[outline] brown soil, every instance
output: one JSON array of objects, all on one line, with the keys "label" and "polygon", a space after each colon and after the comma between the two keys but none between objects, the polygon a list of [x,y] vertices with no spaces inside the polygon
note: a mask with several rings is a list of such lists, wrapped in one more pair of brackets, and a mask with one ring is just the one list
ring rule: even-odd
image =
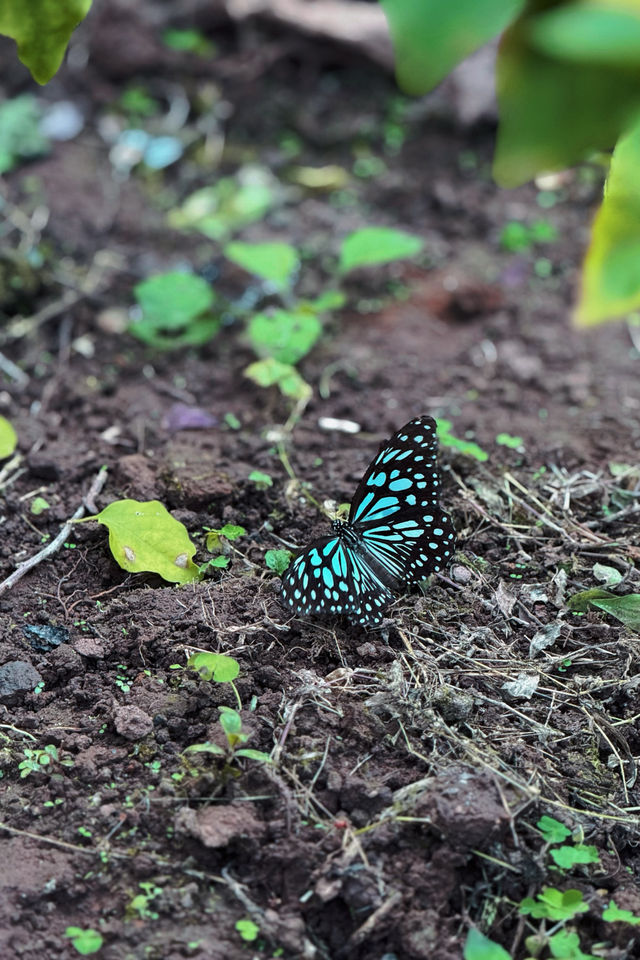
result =
[{"label": "brown soil", "polygon": [[[72,925],[101,931],[104,960],[276,957],[328,960],[458,960],[473,924],[521,960],[530,954],[523,941],[542,924],[519,917],[517,904],[546,885],[580,889],[592,909],[574,923],[585,953],[601,942],[608,958],[640,957],[638,927],[598,919],[609,900],[640,914],[636,757],[639,751],[638,639],[604,613],[571,614],[566,598],[597,585],[594,563],[615,567],[624,577],[616,592],[638,592],[639,355],[623,323],[581,334],[569,326],[570,298],[599,185],[578,171],[545,211],[534,186],[500,192],[488,177],[493,130],[460,128],[439,110],[410,109],[400,151],[386,149],[382,132],[397,94],[390,79],[339,51],[263,28],[215,27],[216,59],[170,53],[128,9],[99,5],[78,35],[89,65],[65,69],[40,95],[47,101],[72,99],[87,117],[82,134],[6,177],[5,235],[23,259],[44,219],[45,268],[4,288],[0,351],[23,370],[24,380],[2,375],[0,410],[18,429],[21,461],[2,473],[0,578],[7,577],[75,512],[103,463],[109,472],[98,506],[123,497],[160,500],[185,524],[205,561],[203,528],[237,522],[246,528],[228,568],[185,588],[119,569],[109,551],[104,527],[84,523],[65,546],[0,596],[0,667],[15,661],[32,666],[23,690],[5,697],[0,726],[2,785],[0,955],[4,960],[76,957],[64,930]],[[234,324],[201,349],[159,353],[106,328],[105,311],[131,304],[131,287],[143,277],[186,260],[238,298],[247,277],[225,265],[217,244],[166,227],[165,209],[248,160],[271,168],[288,190],[284,204],[241,237],[286,239],[310,251],[305,294],[320,294],[340,238],[360,224],[390,224],[425,237],[427,255],[418,263],[363,270],[347,284],[350,301],[300,368],[315,395],[291,430],[282,431],[292,409],[285,399],[252,385],[242,374],[253,357]],[[452,448],[441,450],[445,504],[455,521],[460,543],[454,566],[422,595],[401,598],[386,631],[363,630],[339,619],[291,620],[278,602],[279,582],[263,562],[266,549],[301,545],[327,529],[327,520],[304,495],[347,502],[381,438],[422,412],[450,420],[455,436],[474,441],[490,454],[483,463]],[[219,169],[197,153],[165,171],[115,180],[99,129],[108,107],[133,80],[159,97],[176,90],[226,106],[210,129],[224,140]],[[183,754],[188,745],[219,739],[219,705],[238,706],[232,689],[181,669],[193,648],[228,653],[241,664],[237,688],[250,747],[273,754],[273,764]],[[349,196],[290,188],[290,164],[352,166],[354,149],[366,143],[387,169],[372,179],[351,178]],[[535,825],[542,814],[558,818],[599,851],[600,864],[557,871]],[[506,221],[545,219],[557,226],[559,240],[543,250],[505,253],[497,240]],[[176,402],[200,406],[219,418],[216,428],[168,433],[162,420]],[[20,777],[24,751],[51,744],[62,761]],[[65,642],[52,648],[24,630],[29,624],[65,627]],[[319,429],[320,417],[356,420],[357,437]],[[8,93],[34,88],[17,63],[2,78]],[[280,145],[285,131],[298,135],[302,152],[291,162]],[[242,918],[256,921],[259,939],[246,944],[234,926]],[[260,492],[247,478],[253,469],[271,474],[274,486]],[[535,682],[527,695],[505,686],[523,675]],[[551,276],[538,277],[533,266],[542,255],[552,262]],[[611,475],[612,461],[637,465],[625,477]],[[504,433],[523,438],[517,450],[495,442]],[[28,509],[37,494],[51,507],[36,517]],[[550,642],[532,651],[531,640],[547,628]]]}]

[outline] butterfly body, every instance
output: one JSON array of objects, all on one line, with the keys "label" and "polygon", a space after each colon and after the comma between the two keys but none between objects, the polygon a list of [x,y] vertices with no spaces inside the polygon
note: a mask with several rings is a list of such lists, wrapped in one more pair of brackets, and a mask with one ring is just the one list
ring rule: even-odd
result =
[{"label": "butterfly body", "polygon": [[353,622],[363,625],[381,623],[385,609],[403,589],[416,585],[449,562],[455,543],[455,533],[448,517],[438,506],[439,478],[436,463],[437,440],[434,420],[429,417],[419,417],[409,422],[384,444],[366,471],[356,490],[347,521],[332,521],[333,534],[316,540],[295,559],[283,577],[282,593],[285,604],[299,614],[321,613],[346,614]]}]

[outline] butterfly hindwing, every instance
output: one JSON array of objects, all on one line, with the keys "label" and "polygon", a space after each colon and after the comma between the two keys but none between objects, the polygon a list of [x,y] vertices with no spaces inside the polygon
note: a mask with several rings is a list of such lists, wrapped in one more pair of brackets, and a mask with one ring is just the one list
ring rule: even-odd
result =
[{"label": "butterfly hindwing", "polygon": [[381,609],[393,600],[394,595],[372,570],[365,559],[337,536],[328,536],[315,541],[294,560],[282,578],[282,591],[284,602],[298,614],[327,613],[347,613],[350,618],[360,623],[375,623],[382,619]]},{"label": "butterfly hindwing", "polygon": [[368,526],[361,534],[367,557],[371,555],[398,585],[395,589],[401,589],[403,585],[412,586],[421,582],[433,573],[443,569],[451,559],[455,543],[455,532],[449,517],[438,509],[423,508],[419,511],[402,511],[398,518]]}]

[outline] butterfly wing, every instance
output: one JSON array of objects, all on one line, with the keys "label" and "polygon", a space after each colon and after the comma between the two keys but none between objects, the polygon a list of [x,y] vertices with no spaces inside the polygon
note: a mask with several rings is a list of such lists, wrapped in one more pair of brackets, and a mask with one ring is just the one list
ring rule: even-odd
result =
[{"label": "butterfly wing", "polygon": [[394,518],[406,509],[436,506],[439,492],[439,478],[436,461],[437,441],[435,421],[431,417],[423,416],[410,421],[381,446],[379,453],[369,465],[358,486],[351,504],[349,522],[357,528],[370,522]]},{"label": "butterfly wing", "polygon": [[362,625],[379,623],[383,617],[382,611],[394,598],[394,594],[372,569],[360,551],[355,550],[339,536],[333,535],[316,540],[294,560],[282,577],[282,595],[285,605],[297,614],[314,614],[318,613],[345,614],[354,622]]},{"label": "butterfly wing", "polygon": [[364,549],[364,557],[389,587],[398,591],[407,586],[416,586],[431,574],[444,568],[450,561],[455,545],[455,532],[449,516],[433,506],[430,513],[425,507],[419,511],[404,509],[400,514],[387,522],[372,522],[359,533]]},{"label": "butterfly wing", "polygon": [[436,424],[432,417],[425,416],[412,419],[382,445],[380,451],[369,466],[357,488],[350,510],[350,521],[364,548],[363,555],[387,586],[396,591],[416,584],[447,565],[455,545],[455,534],[451,521],[438,505],[440,483],[436,460],[437,446]]}]

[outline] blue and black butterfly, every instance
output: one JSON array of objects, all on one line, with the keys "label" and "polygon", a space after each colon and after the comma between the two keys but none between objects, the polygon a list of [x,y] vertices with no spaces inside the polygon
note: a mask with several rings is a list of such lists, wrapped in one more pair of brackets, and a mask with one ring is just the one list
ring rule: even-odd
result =
[{"label": "blue and black butterfly", "polygon": [[297,614],[331,613],[345,615],[356,624],[369,625],[382,623],[384,610],[400,592],[419,583],[448,564],[455,546],[455,534],[450,518],[439,508],[439,477],[436,460],[437,441],[435,420],[423,415],[410,421],[385,442],[361,479],[351,504],[348,521],[332,520],[333,534],[316,540],[294,560],[283,576],[282,594],[285,605]]}]

